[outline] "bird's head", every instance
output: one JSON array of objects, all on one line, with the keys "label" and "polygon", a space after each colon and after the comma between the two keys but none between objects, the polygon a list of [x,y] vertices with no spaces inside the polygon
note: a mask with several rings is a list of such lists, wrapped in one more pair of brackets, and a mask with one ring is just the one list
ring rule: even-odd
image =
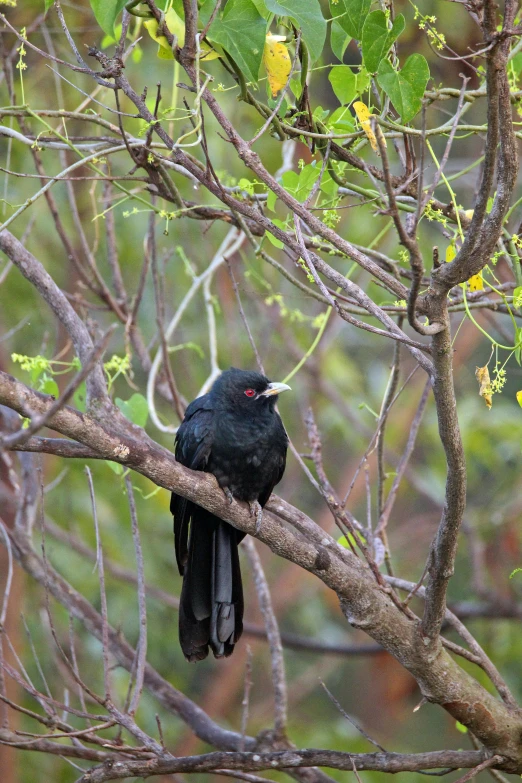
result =
[{"label": "bird's head", "polygon": [[284,391],[290,390],[289,386],[283,383],[272,382],[265,376],[256,372],[231,368],[222,373],[213,384],[211,393],[218,401],[220,405],[226,408],[238,409],[253,412],[267,407],[273,409],[277,400],[278,395]]}]

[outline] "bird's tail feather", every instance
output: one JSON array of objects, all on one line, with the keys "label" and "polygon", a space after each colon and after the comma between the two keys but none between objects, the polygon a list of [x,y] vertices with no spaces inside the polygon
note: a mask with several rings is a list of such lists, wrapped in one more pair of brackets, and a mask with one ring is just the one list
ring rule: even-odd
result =
[{"label": "bird's tail feather", "polygon": [[186,658],[190,661],[201,660],[207,656],[210,646],[216,658],[229,656],[241,635],[243,628],[243,594],[238,552],[238,531],[209,512],[195,506],[192,513],[187,557],[184,573],[180,603],[179,620],[180,643]]}]

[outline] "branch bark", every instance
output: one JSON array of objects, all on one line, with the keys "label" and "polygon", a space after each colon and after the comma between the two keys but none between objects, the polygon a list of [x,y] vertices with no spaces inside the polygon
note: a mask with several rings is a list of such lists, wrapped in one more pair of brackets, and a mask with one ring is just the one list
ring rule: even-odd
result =
[{"label": "branch bark", "polygon": [[[425,698],[442,706],[454,717],[469,728],[490,751],[508,757],[513,767],[522,769],[522,751],[519,740],[522,729],[522,715],[499,702],[457,664],[437,641],[433,648],[425,646],[418,621],[407,618],[377,583],[373,575],[364,564],[286,503],[286,520],[296,525],[294,530],[287,527],[281,518],[266,510],[259,537],[275,553],[313,573],[338,595],[344,614],[352,626],[363,629],[397,659],[416,679]],[[255,523],[246,504],[235,502],[230,505],[211,475],[188,470],[177,463],[172,455],[149,439],[139,435],[141,429],[135,428],[136,436],[112,434],[109,427],[67,407],[57,413],[49,423],[53,428],[95,450],[106,459],[112,459],[145,475],[158,485],[187,497],[247,533],[255,534]],[[49,397],[36,393],[5,373],[0,373],[0,402],[24,415],[26,406],[43,413],[52,402]],[[168,697],[175,702],[175,709],[183,712],[208,739],[224,731],[193,713],[199,709],[179,693]],[[92,621],[91,610],[84,607],[83,614],[89,618],[89,628],[95,635],[102,630]],[[128,646],[118,653],[130,665],[134,657]],[[59,591],[60,599],[68,606],[70,594],[62,583]],[[226,736],[237,746],[239,735],[225,731]],[[164,693],[164,680],[159,688],[156,680],[156,690]],[[34,554],[29,561],[35,569]],[[307,532],[306,538],[297,530]]]}]

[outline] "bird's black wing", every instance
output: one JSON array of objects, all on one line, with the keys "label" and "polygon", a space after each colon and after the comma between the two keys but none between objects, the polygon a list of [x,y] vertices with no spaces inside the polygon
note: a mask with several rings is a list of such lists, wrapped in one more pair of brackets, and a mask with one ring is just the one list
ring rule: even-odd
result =
[{"label": "bird's black wing", "polygon": [[[225,522],[196,504],[172,493],[171,510],[173,514],[176,557],[180,573],[183,577],[179,611],[179,633],[182,650],[189,661],[196,661],[207,657],[209,645],[216,657],[229,656],[242,632],[243,598],[237,543],[237,531]],[[206,471],[214,439],[215,411],[210,395],[205,395],[190,403],[177,435],[175,454],[177,461],[194,470]]]},{"label": "bird's black wing", "polygon": [[259,504],[263,507],[267,503],[274,488],[281,480],[285,471],[286,463],[286,457],[288,442],[288,437],[280,418],[278,415],[278,426],[275,433],[272,446],[274,457],[274,468],[258,498]]},{"label": "bird's black wing", "polygon": [[[191,402],[186,411],[184,419],[178,431],[176,438],[175,456],[177,461],[181,464],[193,470],[205,470],[211,449],[213,437],[214,414],[212,402],[208,394],[202,396]],[[174,518],[174,533],[176,558],[179,571],[183,576],[188,554],[188,544],[189,524],[194,508],[194,503],[172,492],[170,508]]]}]

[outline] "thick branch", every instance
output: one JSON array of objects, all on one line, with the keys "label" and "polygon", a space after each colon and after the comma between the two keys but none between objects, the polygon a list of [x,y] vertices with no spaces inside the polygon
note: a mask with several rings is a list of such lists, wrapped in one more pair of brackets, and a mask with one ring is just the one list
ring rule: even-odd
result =
[{"label": "thick branch", "polygon": [[[465,281],[480,271],[488,261],[500,236],[504,219],[516,181],[518,170],[518,160],[515,134],[513,128],[509,81],[507,67],[510,44],[509,38],[496,34],[493,5],[486,3],[486,18],[489,12],[492,19],[485,21],[485,40],[497,38],[496,43],[487,54],[487,134],[482,179],[472,219],[462,248],[451,263],[443,265],[432,274],[435,287],[443,286],[446,290]],[[509,29],[518,4],[512,0],[506,0],[503,30]],[[497,148],[499,148],[497,181],[497,189],[491,213],[486,217],[487,206],[494,181]]]},{"label": "thick branch", "polygon": [[[522,729],[522,717],[499,702],[468,674],[439,646],[433,651],[426,648],[418,631],[418,623],[401,612],[375,579],[363,562],[341,547],[298,511],[287,505],[287,518],[299,530],[306,531],[306,537],[286,527],[281,518],[266,510],[258,537],[276,553],[316,575],[339,596],[343,610],[351,625],[363,629],[397,659],[416,679],[426,699],[440,704],[465,725],[493,752],[509,757],[514,765],[522,764],[522,751],[519,740]],[[177,463],[171,454],[136,431],[136,437],[111,433],[110,428],[69,408],[63,408],[50,423],[56,429],[100,453],[107,459],[112,459],[145,475],[158,485],[187,497],[245,532],[255,533],[255,523],[246,504],[235,502],[231,504],[218,489],[214,477],[208,474],[190,471]],[[50,398],[32,391],[5,373],[0,373],[0,402],[24,414],[25,406],[43,413],[51,403]],[[179,694],[176,698],[176,709],[186,704],[187,700]],[[67,606],[68,594],[63,589],[61,598]],[[190,701],[189,718],[196,708]],[[479,711],[474,708],[478,702],[484,707]],[[210,733],[223,731],[214,727]],[[205,722],[204,731],[206,735],[209,730]],[[199,718],[195,722],[201,731]]]},{"label": "thick branch", "polygon": [[370,770],[390,773],[442,768],[473,768],[484,761],[484,754],[480,751],[440,751],[415,754],[383,753],[355,754],[337,751],[307,750],[280,751],[271,753],[212,753],[190,757],[181,757],[166,760],[154,759],[147,761],[131,761],[116,764],[108,771],[105,765],[89,771],[88,775],[81,779],[81,783],[104,783],[109,780],[183,772],[208,772],[224,767],[228,769],[254,772],[269,769],[288,769],[315,766],[319,766],[342,770]]},{"label": "thick branch", "polygon": [[466,503],[466,465],[458,418],[453,379],[452,344],[449,317],[446,304],[441,302],[441,308],[444,312],[443,321],[445,329],[432,338],[434,364],[433,389],[436,406],[440,438],[446,455],[447,473],[444,505],[441,519],[436,536],[431,546],[428,561],[428,580],[426,590],[426,601],[422,627],[422,632],[427,643],[434,647],[445,615],[447,585],[454,572],[454,565],[457,549],[458,536]]}]

